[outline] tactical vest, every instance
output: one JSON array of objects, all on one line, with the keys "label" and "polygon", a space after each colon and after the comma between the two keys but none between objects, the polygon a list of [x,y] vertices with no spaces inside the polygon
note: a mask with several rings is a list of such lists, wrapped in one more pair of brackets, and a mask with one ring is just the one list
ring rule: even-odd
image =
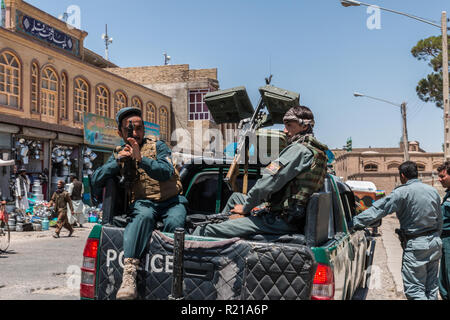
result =
[{"label": "tactical vest", "polygon": [[[178,172],[174,165],[174,173],[170,179],[162,182],[151,178],[144,170],[136,166],[137,174],[137,180],[133,183],[132,192],[132,201],[148,199],[157,202],[161,202],[171,198],[181,193],[182,191],[182,186]],[[156,160],[157,151],[156,150],[156,141],[147,138],[141,149],[141,156]],[[168,162],[172,165],[174,163]]]},{"label": "tactical vest", "polygon": [[313,153],[313,161],[310,170],[301,173],[292,180],[279,193],[274,195],[269,202],[270,210],[274,212],[282,213],[287,211],[288,208],[293,208],[293,206],[301,206],[306,208],[310,196],[322,188],[327,171],[327,157],[325,152],[329,149],[312,136],[308,136],[301,142],[293,142],[296,143],[301,143]]}]

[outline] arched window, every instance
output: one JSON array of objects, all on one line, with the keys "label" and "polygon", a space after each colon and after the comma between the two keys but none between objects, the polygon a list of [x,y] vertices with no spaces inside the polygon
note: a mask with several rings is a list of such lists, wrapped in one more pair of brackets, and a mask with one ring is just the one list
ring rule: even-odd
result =
[{"label": "arched window", "polygon": [[38,64],[34,62],[31,67],[31,112],[34,113],[39,113],[39,96],[38,92],[39,84],[39,68]]},{"label": "arched window", "polygon": [[398,171],[398,169],[400,165],[399,163],[389,163],[387,167],[388,171],[395,172],[393,171]]},{"label": "arched window", "polygon": [[417,167],[418,171],[425,171],[425,166],[426,165],[422,164],[417,163]]},{"label": "arched window", "polygon": [[145,113],[145,121],[149,122],[157,124],[156,123],[156,108],[151,102],[147,103]]},{"label": "arched window", "polygon": [[132,107],[138,108],[138,109],[142,110],[142,101],[137,97],[133,97],[132,100]]},{"label": "arched window", "polygon": [[19,60],[13,53],[8,51],[5,51],[0,54],[0,104],[14,107],[18,108],[20,105],[20,100],[21,66]]},{"label": "arched window", "polygon": [[40,110],[42,115],[52,118],[56,116],[56,114],[58,103],[58,78],[56,73],[51,67],[47,67],[43,69],[41,79],[41,86],[40,90],[41,96],[40,103],[41,101],[41,106]]},{"label": "arched window", "polygon": [[68,83],[67,76],[65,72],[64,71],[61,75],[61,94],[60,113],[60,118],[63,119],[67,120],[68,118],[67,96],[67,89]]},{"label": "arched window", "polygon": [[370,172],[374,172],[378,171],[378,166],[375,164],[368,164],[364,166],[364,171]]},{"label": "arched window", "polygon": [[159,112],[159,118],[160,132],[161,140],[168,142],[169,142],[169,123],[168,112],[166,108],[164,107],[160,107]]},{"label": "arched window", "polygon": [[89,112],[89,86],[87,82],[81,78],[77,78],[74,82],[74,120],[77,122],[83,122],[83,116],[84,112]]},{"label": "arched window", "polygon": [[104,117],[108,117],[109,103],[109,91],[106,87],[102,86],[97,86],[96,91],[96,108],[95,112],[96,114]]},{"label": "arched window", "polygon": [[127,105],[127,99],[126,95],[122,92],[118,91],[115,95],[114,108],[114,118],[120,109],[125,108]]}]

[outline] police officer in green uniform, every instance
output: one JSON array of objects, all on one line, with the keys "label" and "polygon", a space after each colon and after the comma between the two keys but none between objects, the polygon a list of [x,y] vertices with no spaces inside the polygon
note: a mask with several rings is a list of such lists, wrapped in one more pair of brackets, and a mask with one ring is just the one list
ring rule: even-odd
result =
[{"label": "police officer in green uniform", "polygon": [[438,271],[441,254],[442,242],[440,238],[442,227],[442,217],[440,203],[440,197],[436,189],[421,182],[418,178],[417,164],[408,160],[399,166],[400,179],[402,184],[394,189],[391,194],[373,203],[373,206],[353,218],[354,228],[361,229],[391,213],[396,212],[400,225],[398,232],[403,248],[402,275],[404,287],[404,292],[408,300],[436,300],[438,289]]},{"label": "police officer in green uniform", "polygon": [[441,204],[442,213],[443,217],[443,228],[442,232],[441,237],[443,243],[442,252],[442,256],[440,265],[439,278],[439,288],[440,294],[443,300],[450,300],[449,289],[450,291],[450,162],[446,161],[443,165],[439,166],[437,170],[439,175],[439,180],[444,188],[446,188],[446,193]]},{"label": "police officer in green uniform", "polygon": [[[290,109],[284,117],[285,131],[289,139],[287,147],[280,153],[279,158],[266,167],[262,176],[246,196],[235,192],[231,197],[222,212],[245,216],[243,218],[228,220],[222,223],[197,227],[194,231],[194,235],[228,238],[237,237],[245,238],[259,234],[278,235],[297,233],[299,229],[298,223],[305,215],[306,205],[310,195],[322,187],[327,169],[327,158],[325,153],[328,148],[315,139],[313,134],[314,116],[310,109],[304,106],[297,106]],[[262,204],[267,209],[267,213],[260,215],[252,215],[252,208]]]},{"label": "police officer in green uniform", "polygon": [[[138,266],[158,220],[162,220],[164,227],[163,231],[173,233],[177,227],[184,227],[186,216],[186,209],[187,199],[181,195],[182,187],[178,172],[174,167],[171,157],[171,150],[164,142],[144,137],[144,125],[140,108],[123,108],[118,112],[116,119],[118,126],[118,133],[127,144],[116,148],[114,153],[106,164],[96,170],[91,178],[94,193],[99,196],[108,179],[119,176],[123,167],[123,160],[133,158],[136,162],[137,179],[132,183],[132,196],[130,208],[128,213],[130,220],[124,231],[124,267],[122,284],[117,294],[116,299],[133,299],[137,298],[136,281],[136,275]],[[131,121],[134,127],[133,138],[127,138],[127,124]]]}]

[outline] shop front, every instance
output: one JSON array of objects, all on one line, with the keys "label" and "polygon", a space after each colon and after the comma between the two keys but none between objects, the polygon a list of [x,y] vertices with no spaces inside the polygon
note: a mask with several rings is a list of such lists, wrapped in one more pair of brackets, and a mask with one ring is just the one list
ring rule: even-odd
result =
[{"label": "shop front", "polygon": [[112,119],[100,116],[90,113],[84,113],[84,142],[85,146],[83,152],[83,182],[85,190],[84,200],[88,202],[90,199],[90,187],[89,178],[95,170],[105,164],[113,153],[114,148],[122,143],[122,139],[117,134],[117,123]]}]

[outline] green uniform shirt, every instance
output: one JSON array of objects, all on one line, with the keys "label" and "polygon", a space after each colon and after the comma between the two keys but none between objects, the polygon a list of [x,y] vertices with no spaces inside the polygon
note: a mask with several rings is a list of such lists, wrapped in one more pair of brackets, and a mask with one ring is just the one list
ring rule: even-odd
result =
[{"label": "green uniform shirt", "polygon": [[391,194],[373,203],[373,206],[353,218],[354,227],[363,227],[367,226],[389,214],[395,212],[400,223],[400,228],[407,234],[412,235],[434,230],[441,231],[442,227],[442,216],[440,204],[440,197],[437,191],[432,187],[423,183],[417,179],[411,179],[404,184],[395,188]]},{"label": "green uniform shirt", "polygon": [[[142,160],[139,165],[139,168],[144,169],[147,174],[153,179],[160,181],[166,181],[170,179],[174,173],[174,166],[167,160],[171,158],[171,150],[163,141],[156,141],[156,160],[151,159],[146,157],[142,157]],[[91,177],[92,192],[97,198],[101,198],[103,189],[108,179],[116,177],[120,175],[120,168],[114,156],[112,155],[105,164],[96,170]],[[144,143],[146,143],[146,139]]]},{"label": "green uniform shirt", "polygon": [[445,195],[441,206],[443,218],[443,230],[448,231],[450,231],[450,189],[447,189],[446,191],[446,195]]},{"label": "green uniform shirt", "polygon": [[301,143],[294,142],[282,150],[278,159],[274,161],[264,170],[263,175],[256,183],[252,189],[248,192],[248,196],[244,204],[243,212],[249,213],[254,207],[270,200],[271,196],[280,190],[289,182],[305,170],[308,170],[311,166],[313,162],[313,153]]}]

